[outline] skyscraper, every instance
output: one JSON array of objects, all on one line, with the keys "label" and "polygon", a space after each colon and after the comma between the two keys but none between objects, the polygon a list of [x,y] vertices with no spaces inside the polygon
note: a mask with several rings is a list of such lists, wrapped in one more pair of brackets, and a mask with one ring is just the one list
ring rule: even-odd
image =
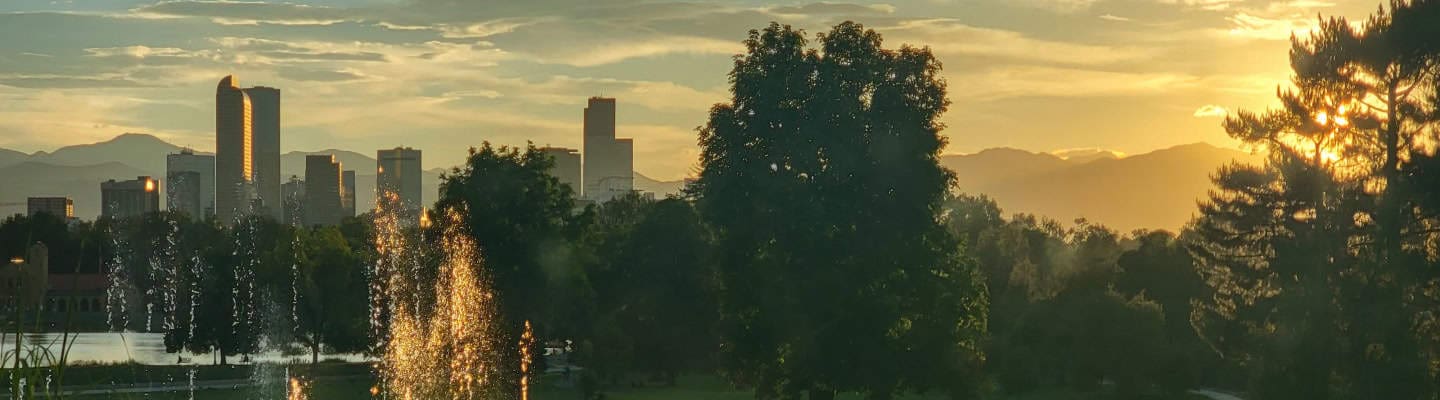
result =
[{"label": "skyscraper", "polygon": [[273,218],[279,219],[283,218],[283,200],[281,190],[281,155],[280,151],[281,135],[281,91],[276,88],[258,86],[242,89],[251,101],[252,147],[252,167],[255,195],[261,199],[265,208]]},{"label": "skyscraper", "polygon": [[237,216],[248,212],[253,191],[252,146],[252,105],[248,96],[238,85],[238,80],[231,74],[221,80],[217,88],[216,101],[215,214],[222,222],[227,224]]},{"label": "skyscraper", "polygon": [[344,170],[342,173],[342,213],[341,218],[355,217],[356,213],[356,199],[355,194],[356,190],[355,186],[356,172],[353,170]]},{"label": "skyscraper", "polygon": [[422,176],[421,164],[422,160],[422,154],[420,150],[398,147],[393,149],[377,151],[377,170],[376,197],[377,201],[382,201],[387,198],[387,193],[392,193],[396,196],[401,214],[401,222],[408,226],[419,222],[419,213],[424,207],[421,184]]},{"label": "skyscraper", "polygon": [[333,155],[307,155],[306,160],[304,191],[304,225],[338,225],[341,220],[343,208],[342,198],[343,194],[341,163],[336,160]]},{"label": "skyscraper", "polygon": [[47,213],[66,220],[74,219],[73,204],[73,200],[68,197],[29,197],[27,200],[27,215],[32,217],[40,213]]},{"label": "skyscraper", "polygon": [[210,155],[197,155],[190,149],[183,149],[180,153],[167,155],[167,169],[165,187],[167,209],[183,211],[198,220],[214,215],[215,209],[215,157]]},{"label": "skyscraper", "polygon": [[583,130],[584,154],[583,176],[584,184],[583,194],[585,198],[599,202],[604,202],[633,190],[633,143],[631,139],[616,139],[616,102],[614,98],[591,97],[584,111],[584,126]]},{"label": "skyscraper", "polygon": [[160,190],[159,182],[148,176],[140,176],[133,180],[123,181],[110,180],[101,184],[101,191],[102,217],[119,218],[129,218],[159,211],[160,200],[159,195]]},{"label": "skyscraper", "polygon": [[581,178],[582,174],[582,160],[581,155],[578,150],[558,147],[545,147],[540,150],[551,157],[554,163],[551,173],[554,176],[563,184],[569,185],[572,190],[573,198],[580,198],[582,195]]}]

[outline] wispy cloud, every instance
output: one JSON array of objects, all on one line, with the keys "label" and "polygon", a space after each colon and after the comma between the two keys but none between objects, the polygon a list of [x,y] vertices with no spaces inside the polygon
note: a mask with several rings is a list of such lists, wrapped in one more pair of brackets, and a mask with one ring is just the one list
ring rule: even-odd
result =
[{"label": "wispy cloud", "polygon": [[1161,3],[1182,5],[1189,8],[1193,8],[1211,11],[1223,11],[1229,9],[1233,6],[1238,4],[1242,4],[1244,0],[1159,0]]},{"label": "wispy cloud", "polygon": [[1135,60],[1147,57],[1151,53],[1139,48],[1065,42],[1035,39],[1014,31],[976,27],[951,19],[926,19],[899,22],[896,26],[877,28],[899,42],[925,44],[941,55],[977,56],[995,57],[1016,60],[1027,60],[1065,64],[1094,65],[1108,64]]},{"label": "wispy cloud", "polygon": [[1244,12],[1240,12],[1226,18],[1234,25],[1226,33],[1231,37],[1247,39],[1272,40],[1288,40],[1292,35],[1305,33],[1317,28],[1317,22],[1313,17],[1305,17],[1297,14],[1283,17],[1265,17]]},{"label": "wispy cloud", "polygon": [[1133,95],[1152,95],[1196,87],[1201,79],[1191,75],[1172,73],[1130,73],[1054,67],[1009,67],[992,69],[982,72],[961,72],[949,76],[953,86],[964,87],[963,99],[987,101],[1019,97],[1071,97]]},{"label": "wispy cloud", "polygon": [[1207,104],[1207,105],[1202,106],[1195,110],[1192,115],[1198,118],[1226,117],[1229,111],[1220,106]]}]

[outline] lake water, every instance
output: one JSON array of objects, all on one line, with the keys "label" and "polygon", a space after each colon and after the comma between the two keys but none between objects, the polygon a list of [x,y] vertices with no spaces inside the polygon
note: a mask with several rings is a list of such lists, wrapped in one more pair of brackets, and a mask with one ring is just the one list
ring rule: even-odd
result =
[{"label": "lake water", "polygon": [[[80,333],[69,335],[73,342],[69,355],[68,364],[92,363],[118,363],[133,362],[148,365],[176,365],[177,354],[165,352],[163,333]],[[286,356],[277,351],[270,351],[251,356],[251,362],[282,363],[295,361],[300,362],[309,362],[310,356],[308,352],[298,355]],[[35,344],[48,347],[58,354],[62,334],[57,333],[25,335],[27,348]],[[351,362],[374,361],[361,354],[322,354],[321,359],[339,359]],[[213,363],[214,354],[187,354],[183,364],[196,364],[207,365]],[[12,333],[0,340],[0,353],[9,353],[14,351],[15,339]],[[228,363],[244,364],[239,356],[232,355],[227,358]]]}]

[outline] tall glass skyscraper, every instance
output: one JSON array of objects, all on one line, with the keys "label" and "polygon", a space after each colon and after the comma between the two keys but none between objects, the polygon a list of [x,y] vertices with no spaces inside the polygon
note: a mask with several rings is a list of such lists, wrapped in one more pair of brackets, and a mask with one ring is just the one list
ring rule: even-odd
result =
[{"label": "tall glass skyscraper", "polygon": [[278,220],[283,218],[283,198],[281,192],[281,117],[281,91],[276,88],[258,86],[243,90],[251,102],[252,144],[252,167],[255,195],[260,199],[268,215]]},{"label": "tall glass skyscraper", "polygon": [[252,104],[247,94],[238,86],[238,79],[231,75],[222,79],[218,84],[216,95],[215,215],[222,223],[228,224],[238,216],[248,213],[251,204],[253,179],[252,148],[253,133],[252,128]]}]

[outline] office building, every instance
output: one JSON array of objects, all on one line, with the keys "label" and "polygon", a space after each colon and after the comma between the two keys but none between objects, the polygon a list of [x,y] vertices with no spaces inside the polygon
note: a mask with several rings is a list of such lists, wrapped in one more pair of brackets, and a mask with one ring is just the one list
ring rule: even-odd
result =
[{"label": "office building", "polygon": [[64,220],[68,220],[75,219],[75,200],[71,200],[71,197],[30,197],[24,201],[24,208],[26,216],[34,216],[41,213],[51,214]]},{"label": "office building", "polygon": [[167,209],[185,212],[195,219],[203,219],[215,215],[215,157],[210,155],[200,155],[189,149],[183,149],[180,153],[167,155],[167,169],[165,187]]},{"label": "office building", "polygon": [[356,190],[355,184],[356,174],[354,170],[344,170],[342,174],[342,219],[355,216],[357,207],[355,194]]},{"label": "office building", "polygon": [[582,157],[578,150],[566,148],[554,147],[545,147],[540,149],[544,153],[553,159],[553,166],[550,173],[555,177],[563,184],[568,185],[571,189],[574,198],[579,198],[583,195],[581,183],[582,171]]},{"label": "office building", "polygon": [[286,183],[282,184],[282,199],[283,209],[282,213],[282,222],[293,225],[302,225],[304,222],[303,213],[304,195],[304,181],[292,175]]},{"label": "office building", "polygon": [[424,207],[424,201],[422,193],[422,154],[420,150],[398,147],[393,149],[377,151],[377,168],[376,195],[377,203],[385,200],[393,195],[393,199],[398,203],[395,209],[402,224],[408,226],[419,222],[420,212]]},{"label": "office building", "polygon": [[598,202],[603,202],[633,191],[633,143],[631,139],[616,139],[616,101],[612,98],[591,97],[584,111],[583,144],[583,197]]},{"label": "office building", "polygon": [[159,182],[148,176],[140,176],[133,180],[122,181],[110,180],[101,184],[101,203],[102,217],[117,218],[129,218],[159,211],[160,199],[159,194],[160,188]]},{"label": "office building", "polygon": [[46,213],[68,221],[74,218],[74,207],[73,200],[68,197],[29,197],[27,200],[27,215],[33,217],[41,213]]},{"label": "office building", "polygon": [[306,160],[304,187],[304,225],[338,225],[342,218],[343,206],[343,194],[342,171],[341,163],[335,159],[333,155],[307,155]]},{"label": "office building", "polygon": [[282,181],[281,172],[281,91],[275,88],[259,86],[242,90],[250,100],[251,108],[252,144],[251,148],[252,168],[255,195],[261,200],[262,208],[272,217],[278,219],[283,218],[283,202],[281,190]]},{"label": "office building", "polygon": [[228,223],[240,215],[248,213],[253,195],[253,170],[252,147],[253,143],[252,112],[252,104],[247,94],[238,85],[238,79],[231,75],[221,80],[217,87],[216,98],[215,216],[224,223]]}]

